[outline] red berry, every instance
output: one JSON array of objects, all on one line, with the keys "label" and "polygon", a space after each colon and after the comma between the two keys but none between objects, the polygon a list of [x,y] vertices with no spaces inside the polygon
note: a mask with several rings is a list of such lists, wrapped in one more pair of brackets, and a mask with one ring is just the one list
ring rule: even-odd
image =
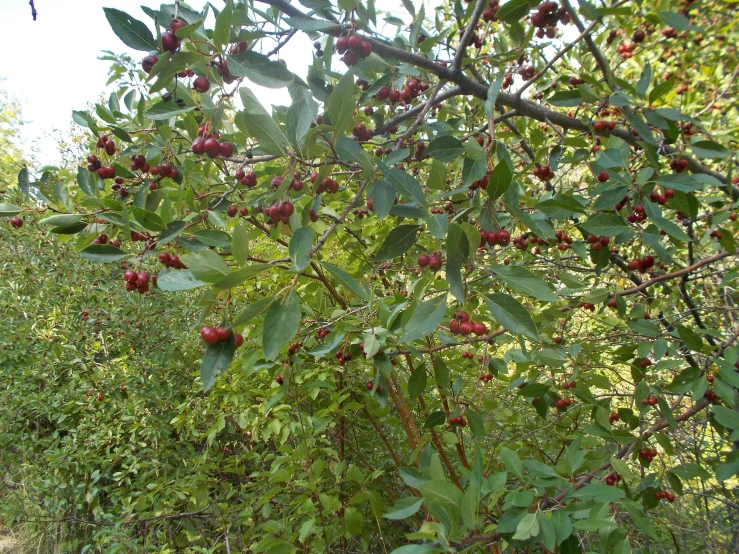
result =
[{"label": "red berry", "polygon": [[163,49],[170,52],[174,53],[179,47],[179,39],[171,32],[167,31],[167,32],[162,33],[161,37]]},{"label": "red berry", "polygon": [[241,346],[243,344],[244,340],[243,336],[239,333],[234,333],[234,339],[235,347],[237,348]]},{"label": "red berry", "polygon": [[231,331],[230,330],[223,327],[218,327],[216,330],[218,338],[218,340],[223,341],[227,340],[230,336],[231,335]]},{"label": "red berry", "polygon": [[219,146],[219,151],[221,157],[229,158],[233,156],[234,152],[234,145],[230,142],[222,142]]},{"label": "red berry", "polygon": [[204,93],[208,91],[210,87],[210,81],[204,76],[198,76],[192,83],[193,87],[196,91],[200,93]]},{"label": "red berry", "polygon": [[210,345],[214,344],[219,341],[218,331],[214,328],[210,326],[205,326],[201,328],[200,335],[205,342]]},{"label": "red berry", "polygon": [[216,138],[210,138],[205,141],[204,145],[204,149],[210,157],[217,157],[220,153],[220,144]]}]

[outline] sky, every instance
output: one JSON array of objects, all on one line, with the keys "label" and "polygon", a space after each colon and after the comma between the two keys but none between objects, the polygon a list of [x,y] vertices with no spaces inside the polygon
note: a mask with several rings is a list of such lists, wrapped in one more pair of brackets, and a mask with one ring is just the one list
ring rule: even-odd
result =
[{"label": "sky", "polygon": [[[22,147],[27,154],[33,152],[38,166],[57,163],[56,141],[50,133],[56,129],[67,135],[72,125],[71,110],[83,110],[103,94],[107,97],[112,87],[105,89],[110,62],[98,60],[102,50],[111,50],[117,53],[129,52],[137,59],[144,56],[142,52],[131,52],[112,32],[103,12],[103,6],[120,9],[145,22],[153,29],[152,21],[139,6],[159,7],[161,0],[72,0],[68,2],[57,0],[34,0],[38,16],[34,22],[28,0],[0,0],[0,19],[3,23],[0,35],[0,87],[21,103],[24,123],[21,128]],[[298,33],[281,52],[291,71],[304,77],[311,60],[312,43],[305,33]],[[252,88],[262,104],[290,104],[287,90]],[[376,0],[377,9],[407,15],[398,0]],[[190,0],[189,4],[197,10],[203,7],[205,0]],[[214,5],[219,6],[223,0],[213,0]],[[413,0],[417,7],[421,0]]]}]

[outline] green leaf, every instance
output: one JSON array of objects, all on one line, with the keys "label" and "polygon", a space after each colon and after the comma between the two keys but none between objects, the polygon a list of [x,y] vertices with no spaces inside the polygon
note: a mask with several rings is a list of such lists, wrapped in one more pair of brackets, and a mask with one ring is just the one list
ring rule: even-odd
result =
[{"label": "green leaf", "polygon": [[404,196],[409,200],[414,201],[425,208],[426,204],[425,197],[418,181],[405,171],[401,171],[393,168],[390,168],[382,162],[378,160],[377,165],[390,183],[392,184],[396,191]]},{"label": "green leaf", "polygon": [[289,256],[295,266],[295,270],[299,272],[303,271],[308,264],[309,260],[308,254],[316,237],[315,231],[310,227],[301,227],[294,231],[291,237],[288,248]]},{"label": "green leaf", "polygon": [[429,335],[437,329],[445,314],[447,304],[445,294],[422,303],[416,308],[411,317],[404,327],[404,332],[398,341],[401,343],[413,341]]},{"label": "green leaf", "polygon": [[224,341],[219,341],[208,346],[202,361],[201,370],[201,380],[204,391],[208,391],[215,383],[215,379],[217,375],[225,372],[231,364],[235,350],[235,345],[233,333],[232,332],[228,339]]},{"label": "green leaf", "polygon": [[262,343],[265,359],[272,360],[278,357],[283,347],[287,345],[297,332],[301,319],[300,305],[295,291],[292,288],[284,298],[277,298],[269,307],[265,316],[262,339]]},{"label": "green leaf", "polygon": [[427,545],[417,544],[410,544],[408,545],[404,545],[394,550],[389,554],[440,554],[445,551],[440,548]]},{"label": "green leaf", "polygon": [[427,373],[425,364],[422,364],[415,367],[408,381],[407,388],[409,397],[414,400],[423,395],[425,391],[427,383]]},{"label": "green leaf", "polygon": [[340,136],[336,141],[335,147],[338,155],[341,159],[357,163],[361,165],[363,169],[363,175],[365,179],[370,178],[374,173],[372,161],[368,153],[356,142],[345,136]]},{"label": "green leaf", "polygon": [[470,245],[468,236],[460,225],[456,223],[451,223],[448,225],[447,238],[447,253],[449,261],[463,263],[469,259],[473,245]]},{"label": "green leaf", "polygon": [[225,45],[229,43],[230,38],[233,10],[233,4],[232,0],[227,0],[226,4],[216,18],[213,34],[213,42],[217,50],[222,51]]},{"label": "green leaf", "polygon": [[491,173],[486,191],[491,200],[495,200],[504,194],[508,189],[512,182],[513,174],[511,169],[506,162],[499,162],[494,168]]},{"label": "green leaf", "polygon": [[547,282],[520,266],[493,266],[489,269],[502,279],[513,289],[519,292],[522,292],[543,301],[552,302],[557,301],[557,296],[550,288]]},{"label": "green leaf", "polygon": [[301,15],[296,14],[292,16],[285,16],[284,19],[285,23],[292,28],[298,29],[305,32],[310,33],[327,30],[336,27],[336,23],[324,20],[321,20]]},{"label": "green leaf", "polygon": [[61,214],[48,217],[43,219],[38,222],[39,225],[51,225],[62,228],[75,226],[81,222],[83,218],[83,216],[79,214]]},{"label": "green leaf", "polygon": [[677,330],[680,338],[685,345],[692,350],[698,352],[702,351],[704,344],[699,334],[693,330],[681,324],[677,324]]},{"label": "green leaf", "polygon": [[326,113],[335,131],[335,137],[342,136],[351,126],[356,106],[354,75],[352,70],[346,72],[335,86],[329,98],[326,108]]},{"label": "green leaf", "polygon": [[587,233],[591,233],[597,236],[605,236],[612,237],[631,229],[627,223],[618,215],[608,213],[598,213],[588,218],[588,220],[579,225]]},{"label": "green leaf", "polygon": [[442,162],[451,162],[455,160],[460,156],[464,154],[465,150],[463,144],[455,137],[451,135],[441,135],[430,142],[424,153]]},{"label": "green leaf", "polygon": [[209,249],[201,252],[193,253],[182,256],[182,261],[197,279],[209,283],[215,283],[221,280],[223,275],[228,275],[230,270],[224,260],[214,251]]},{"label": "green leaf", "polygon": [[446,272],[446,280],[450,287],[450,291],[457,301],[461,303],[465,303],[465,288],[461,274],[461,262],[456,261],[448,258],[445,266]]},{"label": "green leaf", "polygon": [[134,206],[130,206],[131,212],[137,222],[143,227],[148,230],[156,232],[164,230],[165,226],[160,216],[150,211]]},{"label": "green leaf", "polygon": [[494,82],[490,86],[487,92],[487,95],[485,103],[485,114],[488,119],[494,115],[495,104],[499,95],[505,75],[505,71],[500,70]]},{"label": "green leaf", "polygon": [[502,5],[496,14],[496,18],[507,23],[513,23],[518,22],[529,12],[529,5],[527,0],[510,0]]},{"label": "green leaf", "polygon": [[77,181],[79,188],[89,196],[95,196],[95,186],[93,182],[91,177],[91,173],[85,167],[79,166],[77,173]]},{"label": "green leaf", "polygon": [[206,283],[197,279],[189,269],[183,270],[162,269],[158,275],[157,286],[159,289],[170,292],[188,290],[200,287],[206,285]]},{"label": "green leaf", "polygon": [[262,264],[254,264],[232,272],[219,280],[214,285],[214,289],[218,291],[227,290],[236,286],[240,285],[245,281],[254,277],[276,266],[264,263]]},{"label": "green leaf", "polygon": [[446,414],[442,411],[438,410],[433,412],[429,415],[424,423],[423,428],[426,429],[430,429],[436,426],[443,425],[446,421]]},{"label": "green leaf", "polygon": [[119,248],[108,244],[93,244],[81,250],[80,256],[85,259],[92,261],[105,263],[114,262],[126,257],[126,253]]},{"label": "green leaf", "polygon": [[723,146],[710,140],[698,140],[691,143],[691,148],[694,155],[699,158],[703,158],[722,159],[730,156],[733,153]]},{"label": "green leaf", "polygon": [[375,262],[381,262],[390,260],[405,253],[415,242],[419,230],[419,226],[414,224],[410,225],[406,224],[397,226],[389,232],[380,248],[375,256]]},{"label": "green leaf", "polygon": [[145,24],[122,11],[112,8],[103,8],[106,17],[113,31],[125,45],[136,50],[147,51],[154,51],[159,50],[157,43],[151,32]]},{"label": "green leaf", "polygon": [[294,82],[295,76],[283,64],[276,61],[271,60],[265,55],[249,50],[242,53],[227,57],[228,68],[232,75],[239,77],[246,77],[256,84],[270,88],[283,88]]},{"label": "green leaf", "polygon": [[540,527],[537,518],[537,513],[527,513],[518,524],[515,533],[512,538],[516,540],[527,540],[538,535],[540,531]]},{"label": "green leaf", "polygon": [[536,342],[540,341],[540,339],[537,328],[529,312],[515,299],[508,295],[499,293],[491,296],[485,296],[485,301],[495,320],[507,330],[512,333],[522,335]]},{"label": "green leaf", "polygon": [[249,250],[249,243],[248,234],[243,224],[242,223],[238,223],[233,230],[231,249],[232,255],[239,266],[245,266],[248,260]]},{"label": "green leaf", "polygon": [[[231,247],[232,237],[225,232],[214,229],[202,229],[194,233],[196,239],[206,245],[221,248],[227,249]],[[215,212],[210,211],[209,216]]]},{"label": "green leaf", "polygon": [[30,195],[29,173],[27,167],[23,166],[19,172],[17,178],[18,186],[21,191],[25,196],[29,197]]},{"label": "green leaf", "polygon": [[730,429],[739,429],[739,413],[735,410],[721,406],[713,406],[712,411],[715,419],[722,425]]},{"label": "green leaf", "polygon": [[649,86],[651,82],[652,73],[651,66],[649,62],[647,62],[643,69],[639,79],[636,86],[636,93],[641,97],[645,96]]},{"label": "green leaf", "polygon": [[599,484],[590,484],[580,489],[573,494],[573,497],[592,500],[605,503],[618,501],[626,495],[623,490],[617,487]]},{"label": "green leaf", "polygon": [[254,137],[262,148],[267,154],[282,155],[288,145],[288,141],[274,120],[248,88],[242,86],[239,90],[244,109],[236,117],[236,124],[244,129],[246,133]]},{"label": "green leaf", "polygon": [[362,286],[347,272],[337,267],[326,262],[320,262],[321,265],[335,278],[345,287],[354,294],[364,300],[369,300],[369,292]]},{"label": "green leaf", "polygon": [[157,242],[160,246],[174,239],[180,235],[187,227],[187,223],[183,221],[172,221],[166,225],[166,226],[159,236]]},{"label": "green leaf", "polygon": [[535,207],[547,215],[555,219],[567,219],[572,217],[576,214],[582,214],[586,211],[582,204],[574,197],[563,194],[559,194],[554,197],[545,201],[539,202]]},{"label": "green leaf", "polygon": [[398,500],[388,513],[387,511],[382,517],[392,520],[400,520],[408,518],[417,512],[423,503],[423,498],[419,499],[413,496]]},{"label": "green leaf", "polygon": [[389,182],[383,179],[375,183],[372,195],[373,204],[374,211],[377,215],[379,220],[382,221],[390,212],[396,199],[395,189],[391,186]]},{"label": "green leaf", "polygon": [[459,507],[464,493],[452,483],[448,481],[440,479],[433,479],[422,484],[418,487],[425,500],[432,504],[443,506],[448,506]]},{"label": "green leaf", "polygon": [[167,120],[178,115],[195,110],[195,106],[187,106],[181,107],[175,102],[163,102],[163,101],[155,104],[143,114],[148,118],[156,121]]},{"label": "green leaf", "polygon": [[653,104],[674,88],[677,79],[673,76],[669,78],[669,79],[658,84],[653,88],[649,95],[649,103]]},{"label": "green leaf", "polygon": [[13,204],[7,203],[0,203],[0,217],[7,217],[14,216],[22,212],[23,208]]},{"label": "green leaf", "polygon": [[500,452],[500,457],[507,469],[513,473],[520,478],[523,478],[523,466],[517,454],[513,451],[505,447],[501,447]]},{"label": "green leaf", "polygon": [[233,322],[233,327],[240,327],[251,321],[251,319],[260,315],[271,305],[274,300],[275,296],[271,295],[260,299],[256,302],[249,305],[237,316]]},{"label": "green leaf", "polygon": [[444,214],[436,214],[431,216],[428,220],[428,229],[431,236],[438,239],[443,239],[447,236],[448,222],[448,217]]}]

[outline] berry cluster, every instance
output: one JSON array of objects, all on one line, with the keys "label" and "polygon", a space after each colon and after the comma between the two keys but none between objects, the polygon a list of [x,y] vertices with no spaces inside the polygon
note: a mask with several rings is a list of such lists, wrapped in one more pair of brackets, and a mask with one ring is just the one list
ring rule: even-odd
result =
[{"label": "berry cluster", "polygon": [[658,398],[655,396],[651,396],[642,400],[642,404],[654,406],[658,404]]},{"label": "berry cluster", "polygon": [[589,234],[587,238],[587,242],[591,244],[594,251],[598,251],[605,247],[607,247],[610,242],[610,238],[605,236],[601,236],[599,237],[593,234]]},{"label": "berry cluster", "polygon": [[650,194],[650,199],[654,202],[663,205],[671,198],[674,196],[675,192],[672,188],[668,188],[661,194],[654,189]]},{"label": "berry cluster", "polygon": [[554,177],[554,173],[549,165],[541,166],[537,163],[533,171],[534,176],[541,181],[548,181]]},{"label": "berry cluster", "polygon": [[558,241],[557,248],[561,251],[565,251],[571,248],[572,240],[566,233],[561,230],[555,230],[555,237]]},{"label": "berry cluster", "polygon": [[366,142],[372,139],[374,135],[374,131],[370,129],[367,129],[363,123],[358,123],[352,130],[352,134],[354,137],[356,142]]},{"label": "berry cluster", "polygon": [[442,260],[440,252],[434,252],[430,255],[426,254],[420,254],[418,257],[417,262],[420,267],[427,267],[433,271],[438,271],[442,266]]},{"label": "berry cluster", "polygon": [[167,268],[182,269],[186,269],[186,267],[181,261],[177,255],[172,255],[165,251],[159,254],[158,257],[159,261]]},{"label": "berry cluster", "polygon": [[613,472],[609,474],[608,474],[605,479],[605,483],[609,486],[614,486],[616,483],[621,481],[621,479],[620,475],[614,472]]},{"label": "berry cluster", "polygon": [[574,388],[577,386],[577,382],[574,380],[572,381],[563,383],[562,386],[563,389],[569,389]]},{"label": "berry cluster", "polygon": [[456,313],[449,326],[450,331],[454,333],[460,333],[464,335],[474,334],[478,336],[482,336],[488,334],[488,327],[482,322],[474,322],[470,320],[469,315],[466,311],[460,311]]},{"label": "berry cluster", "polygon": [[465,351],[461,353],[462,358],[467,359],[474,359],[474,354],[471,352],[467,352]]},{"label": "berry cluster", "polygon": [[510,242],[510,233],[505,229],[501,229],[497,231],[491,231],[487,233],[481,230],[481,243],[482,245],[484,241],[491,246],[507,246]]},{"label": "berry cluster", "polygon": [[276,224],[281,221],[283,223],[288,223],[290,217],[294,212],[294,207],[293,203],[289,201],[286,201],[281,203],[276,204],[264,208],[264,214],[269,217],[272,224]]},{"label": "berry cluster", "polygon": [[485,175],[481,178],[472,182],[469,188],[471,191],[475,190],[479,188],[486,189],[488,185],[491,172],[488,170]]},{"label": "berry cluster", "polygon": [[500,8],[499,0],[490,0],[489,4],[489,8],[487,8],[482,12],[481,16],[482,20],[486,22],[490,22],[494,21],[497,13]]},{"label": "berry cluster", "polygon": [[356,65],[360,58],[367,58],[372,52],[372,47],[370,43],[357,34],[353,33],[352,34],[340,36],[336,42],[336,50],[339,55],[343,54],[342,61],[349,67]]},{"label": "berry cluster", "polygon": [[531,22],[533,26],[537,28],[536,34],[537,38],[542,38],[546,35],[549,38],[554,38],[556,35],[556,27],[559,22],[566,26],[570,21],[570,16],[564,7],[559,8],[556,2],[546,1],[539,5],[536,12],[531,17]]},{"label": "berry cluster", "polygon": [[450,425],[454,426],[455,425],[462,426],[460,427],[465,427],[467,426],[467,422],[465,418],[461,416],[457,416],[455,417],[451,417],[449,420]]},{"label": "berry cluster", "polygon": [[585,83],[585,81],[582,77],[574,76],[570,76],[569,81],[570,85],[575,86],[580,85]]},{"label": "berry cluster", "polygon": [[619,45],[618,50],[619,54],[620,54],[622,59],[628,59],[632,57],[635,47],[634,43],[626,44],[627,43]]},{"label": "berry cluster", "polygon": [[716,240],[721,240],[723,236],[720,230],[717,230],[715,229],[711,231],[710,236],[712,238]]},{"label": "berry cluster", "polygon": [[156,166],[151,167],[151,174],[157,176],[164,178],[168,177],[172,179],[176,179],[179,174],[177,168],[168,163],[163,163],[162,165]]},{"label": "berry cluster", "polygon": [[595,310],[595,305],[591,303],[584,302],[580,304],[580,307],[584,309],[585,310],[590,310],[588,311],[594,312]]},{"label": "berry cluster", "polygon": [[[200,335],[203,340],[209,345],[228,340],[231,336],[231,330],[223,327],[205,326],[201,328]],[[233,334],[235,345],[238,349],[243,343],[243,336],[237,332]]]},{"label": "berry cluster", "polygon": [[717,395],[714,391],[709,389],[704,394],[704,398],[710,402],[714,403],[717,399]]},{"label": "berry cluster", "polygon": [[239,169],[234,173],[234,177],[238,180],[240,184],[247,186],[251,188],[255,187],[257,183],[257,177],[254,171],[245,172],[243,169]]},{"label": "berry cluster", "polygon": [[207,138],[197,137],[192,144],[192,151],[197,154],[207,153],[212,158],[218,157],[229,158],[233,156],[234,152],[234,145],[229,141],[220,142],[214,137]]},{"label": "berry cluster", "polygon": [[606,130],[611,131],[615,130],[617,123],[616,121],[597,120],[593,123],[593,127],[596,132],[600,132]]},{"label": "berry cluster", "polygon": [[149,291],[149,282],[153,280],[156,285],[156,275],[152,280],[152,276],[146,271],[137,272],[132,270],[129,270],[124,273],[123,278],[125,282],[125,289],[132,292],[136,291],[142,294]]},{"label": "berry cluster", "polygon": [[339,364],[339,365],[343,366],[352,359],[352,357],[351,353],[347,352],[346,353],[341,350],[340,350],[335,353],[335,356]]},{"label": "berry cluster", "polygon": [[149,164],[147,162],[145,156],[139,154],[132,156],[132,160],[130,165],[130,169],[134,171],[140,171],[147,174],[150,170]]},{"label": "berry cluster", "polygon": [[493,379],[493,374],[491,373],[480,374],[479,380],[483,382],[483,383],[487,383],[491,380]]},{"label": "berry cluster", "polygon": [[560,409],[564,407],[570,406],[572,404],[572,400],[568,398],[567,398],[556,400],[554,404],[555,408]]},{"label": "berry cluster", "polygon": [[678,173],[685,171],[688,167],[689,163],[687,159],[679,158],[671,160],[669,165],[672,170]]},{"label": "berry cluster", "polygon": [[331,331],[327,328],[321,328],[316,331],[316,334],[319,339],[325,339],[325,338],[330,332]]},{"label": "berry cluster", "polygon": [[329,177],[325,177],[321,182],[317,188],[316,192],[320,194],[324,192],[334,193],[338,192],[339,188],[339,184],[336,180]]},{"label": "berry cluster", "polygon": [[654,266],[655,260],[653,256],[648,255],[641,258],[637,258],[630,261],[627,265],[628,269],[641,272],[646,272]]},{"label": "berry cluster", "polygon": [[639,222],[640,223],[644,221],[647,217],[645,213],[645,207],[641,204],[637,204],[633,206],[633,212],[627,216],[627,220],[631,223]]},{"label": "berry cluster", "polygon": [[666,499],[668,502],[673,503],[675,499],[675,495],[667,491],[656,491],[654,497],[657,499]]}]

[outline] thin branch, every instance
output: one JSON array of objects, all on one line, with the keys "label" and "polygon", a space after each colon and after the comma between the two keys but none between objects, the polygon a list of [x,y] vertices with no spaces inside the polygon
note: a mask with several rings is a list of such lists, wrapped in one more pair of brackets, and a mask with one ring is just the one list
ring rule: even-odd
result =
[{"label": "thin branch", "polygon": [[38,13],[37,11],[34,4],[34,0],[29,0],[29,4],[31,8],[31,14],[34,22],[35,20],[36,22]]},{"label": "thin branch", "polygon": [[695,118],[699,117],[711,110],[716,103],[724,96],[727,94],[731,86],[739,73],[739,66],[738,64],[730,78],[729,82],[724,90],[716,97],[703,109],[693,116]]},{"label": "thin branch", "polygon": [[484,10],[489,4],[487,0],[477,0],[473,13],[471,15],[459,44],[457,50],[452,66],[452,72],[457,73],[461,72],[461,65],[466,53],[467,48],[471,41],[475,33],[476,26]]},{"label": "thin branch", "polygon": [[[585,43],[593,56],[605,79],[610,88],[614,89],[613,77],[608,63],[588,32],[570,3],[569,0],[562,0],[562,4],[565,8],[570,16],[573,22],[580,32],[584,34]],[[619,6],[625,2],[619,2],[612,7]]]},{"label": "thin branch", "polygon": [[411,136],[420,125],[424,122],[426,115],[431,107],[434,103],[440,90],[444,85],[446,81],[441,79],[434,88],[429,96],[415,122],[411,125],[408,128],[397,140],[396,145],[396,149],[400,148],[405,138]]}]

